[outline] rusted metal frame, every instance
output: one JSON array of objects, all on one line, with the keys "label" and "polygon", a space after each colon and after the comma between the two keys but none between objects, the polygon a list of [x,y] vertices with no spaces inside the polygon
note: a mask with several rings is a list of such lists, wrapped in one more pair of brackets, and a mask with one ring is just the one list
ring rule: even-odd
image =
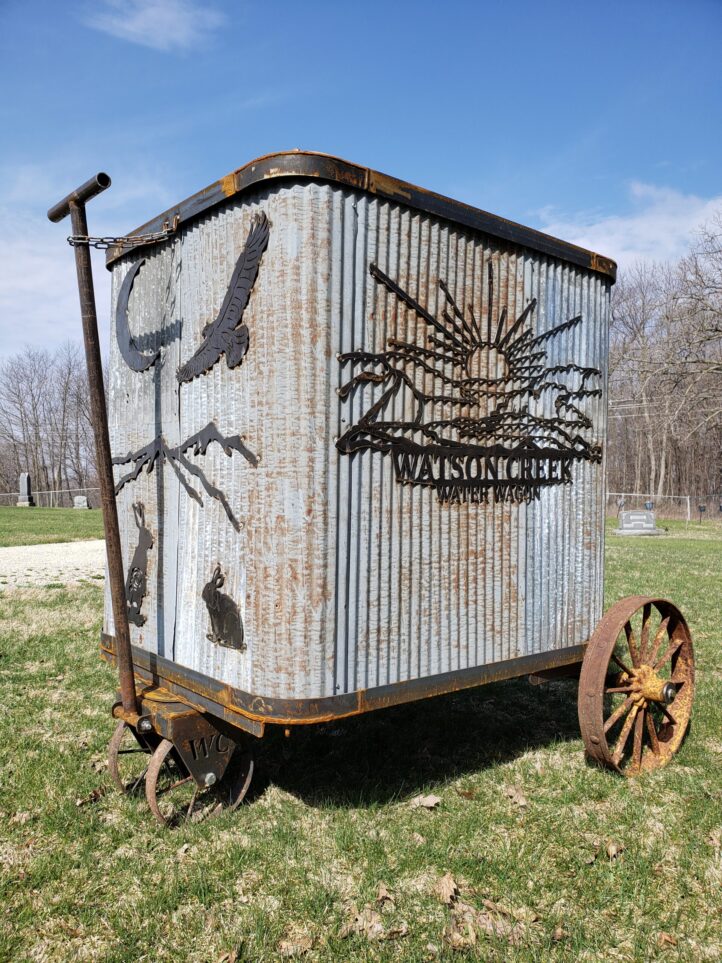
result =
[{"label": "rusted metal frame", "polygon": [[[208,713],[257,738],[262,738],[265,730],[264,723],[250,718],[236,710],[230,705],[221,704],[217,699],[212,699],[168,677],[163,677],[148,664],[148,660],[143,664],[139,663],[139,653],[142,661],[143,650],[134,649],[134,667],[137,695],[140,699],[148,689],[158,690],[161,686],[168,691],[170,697],[174,697],[200,712]],[[100,656],[112,665],[116,665],[116,661],[112,637],[103,635],[100,650]],[[122,703],[118,702],[113,708],[113,715],[123,719]],[[141,718],[137,715],[136,722]],[[169,662],[172,667],[176,664]]]},{"label": "rusted metal frame", "polygon": [[[571,263],[616,279],[616,262],[595,253],[552,237],[543,233],[370,169],[325,154],[293,151],[267,155],[252,161],[138,228],[135,233],[158,231],[165,222],[172,222],[177,216],[179,224],[186,223],[216,205],[241,194],[252,187],[274,180],[291,177],[326,181],[361,190],[417,209],[522,247],[565,260]],[[125,253],[124,249],[117,247],[108,250],[107,265],[111,264]]]},{"label": "rusted metal frame", "polygon": [[581,662],[577,662],[571,664],[547,669],[543,669],[529,675],[528,679],[532,685],[540,685],[552,681],[567,679],[579,679],[581,668]]},{"label": "rusted metal frame", "polygon": [[[89,389],[91,418],[96,448],[96,460],[100,486],[111,596],[117,643],[119,679],[124,710],[130,715],[137,714],[137,709],[121,545],[116,504],[99,338],[90,252],[86,244],[74,247]],[[73,234],[79,236],[88,236],[85,203],[109,187],[111,182],[107,174],[101,172],[66,197],[47,212],[50,221],[57,222],[70,215]]]},{"label": "rusted metal frame", "polygon": [[[356,715],[421,699],[466,689],[493,682],[535,674],[559,667],[570,667],[581,664],[586,648],[584,643],[562,649],[525,656],[505,661],[379,687],[315,699],[279,699],[254,695],[224,684],[164,658],[137,648],[133,649],[136,671],[141,677],[149,677],[171,691],[183,693],[192,702],[203,703],[211,713],[219,714],[224,709],[223,718],[240,726],[243,720],[264,724],[312,724]],[[114,639],[103,633],[100,653],[110,661],[114,662]]]},{"label": "rusted metal frame", "polygon": [[[221,781],[234,751],[239,742],[239,729],[216,716],[200,711],[183,700],[179,701],[169,690],[153,687],[138,694],[139,714],[137,725],[131,727],[141,743],[148,732],[172,742],[176,753],[200,789]],[[113,716],[126,720],[122,705],[116,704],[113,708]]]}]

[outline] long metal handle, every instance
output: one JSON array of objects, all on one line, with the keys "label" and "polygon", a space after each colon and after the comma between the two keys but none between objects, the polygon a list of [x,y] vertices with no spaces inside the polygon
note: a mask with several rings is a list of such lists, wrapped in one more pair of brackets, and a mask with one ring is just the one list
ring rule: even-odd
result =
[{"label": "long metal handle", "polygon": [[[136,717],[138,712],[135,687],[122,558],[110,445],[90,253],[87,245],[74,246],[91,407],[91,418],[95,441],[97,470],[99,475],[109,574],[122,705],[126,714]],[[58,222],[70,213],[73,235],[88,236],[85,202],[109,187],[111,182],[107,174],[100,173],[48,210],[48,219]]]}]

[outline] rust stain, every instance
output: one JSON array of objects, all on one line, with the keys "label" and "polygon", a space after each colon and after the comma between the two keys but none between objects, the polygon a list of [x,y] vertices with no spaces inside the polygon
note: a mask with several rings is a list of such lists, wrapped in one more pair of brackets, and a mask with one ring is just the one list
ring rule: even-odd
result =
[{"label": "rust stain", "polygon": [[369,170],[367,180],[367,188],[370,192],[382,194],[387,197],[397,198],[408,202],[411,198],[411,192],[408,185],[384,174],[375,171]]},{"label": "rust stain", "polygon": [[235,174],[229,174],[220,179],[219,183],[221,190],[226,197],[232,197],[237,191]]},{"label": "rust stain", "polygon": [[617,266],[616,262],[610,259],[590,251],[590,266],[591,270],[605,274],[616,279]]}]

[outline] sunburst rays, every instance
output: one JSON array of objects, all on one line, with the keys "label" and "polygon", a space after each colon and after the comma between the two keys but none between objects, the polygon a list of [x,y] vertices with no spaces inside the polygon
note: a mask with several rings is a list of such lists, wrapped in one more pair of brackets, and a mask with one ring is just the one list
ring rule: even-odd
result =
[{"label": "sunburst rays", "polygon": [[[338,442],[339,449],[348,452],[371,448],[387,451],[398,437],[426,439],[424,443],[455,447],[500,445],[506,448],[552,446],[578,457],[598,460],[602,449],[584,437],[593,424],[580,405],[582,399],[601,395],[598,369],[573,363],[547,364],[548,343],[582,323],[580,313],[540,333],[533,331],[538,300],[532,297],[516,316],[511,316],[495,290],[494,264],[489,260],[484,311],[478,319],[470,303],[463,310],[444,279],[439,279],[440,305],[434,314],[375,264],[370,264],[370,276],[422,322],[414,338],[388,337],[384,352],[355,351],[339,356],[340,363],[364,366],[338,392],[345,399],[357,388],[370,383],[384,386],[384,391]],[[411,419],[386,418],[392,399],[407,390],[414,398],[415,413]]]}]

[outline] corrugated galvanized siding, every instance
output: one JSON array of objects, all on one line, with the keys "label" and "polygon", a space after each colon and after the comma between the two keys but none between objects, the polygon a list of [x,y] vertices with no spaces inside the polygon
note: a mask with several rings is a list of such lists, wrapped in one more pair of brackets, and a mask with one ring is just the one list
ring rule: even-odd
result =
[{"label": "corrugated galvanized siding", "polygon": [[[181,560],[176,661],[208,675],[261,695],[289,693],[298,679],[309,693],[323,684],[327,612],[332,593],[326,560],[331,524],[327,513],[328,458],[335,458],[328,409],[334,390],[326,378],[333,347],[325,303],[328,284],[327,263],[317,256],[317,244],[325,247],[328,216],[322,205],[307,205],[305,191],[277,191],[255,203],[219,211],[197,222],[184,236],[185,269],[181,281],[184,303],[197,305],[189,319],[187,355],[200,340],[200,329],[217,311],[255,212],[262,206],[271,220],[271,236],[244,320],[250,328],[250,348],[240,368],[229,370],[224,359],[205,376],[181,387],[181,420],[184,437],[213,420],[224,434],[240,433],[258,461],[257,468],[213,444],[204,458],[193,459],[226,494],[243,528],[235,533],[218,502],[204,497],[204,508],[182,499],[180,517]],[[243,618],[247,651],[238,653],[207,642],[208,613],[199,593],[218,561],[227,577],[223,590],[239,604]]]},{"label": "corrugated galvanized siding", "polygon": [[[170,444],[178,443],[179,428],[176,371],[180,358],[180,339],[182,328],[180,294],[177,282],[182,267],[181,242],[177,239],[169,244],[128,258],[118,264],[113,270],[111,340],[109,356],[109,428],[112,454],[118,456],[140,449],[162,432]],[[171,658],[174,644],[178,555],[178,526],[179,482],[169,468],[159,471],[157,467],[148,474],[144,468],[136,480],[126,485],[116,497],[126,577],[140,538],[132,504],[142,503],[145,509],[145,523],[155,541],[147,556],[147,579],[149,588],[141,610],[147,621],[142,627],[130,625],[132,644]],[[132,263],[142,255],[146,259],[135,279],[128,306],[130,328],[137,347],[146,354],[151,354],[163,345],[161,360],[142,374],[131,371],[122,359],[114,334],[114,312],[120,285]],[[105,631],[114,633],[109,583],[106,578]],[[116,481],[133,468],[131,464],[115,467]]]},{"label": "corrugated galvanized siding", "polygon": [[[401,485],[395,480],[390,459],[369,451],[339,460],[337,576],[337,623],[334,685],[337,692],[372,687],[578,644],[588,638],[602,610],[602,472],[599,464],[578,463],[573,466],[574,485],[543,489],[541,500],[532,504],[440,505],[432,488]],[[493,261],[495,281],[513,319],[533,296],[540,302],[534,325],[538,334],[581,312],[582,325],[551,341],[548,364],[574,363],[605,368],[607,282],[589,273],[530,254],[507,251],[417,213],[372,199],[348,197],[341,204],[336,193],[332,272],[338,274],[347,297],[338,304],[341,352],[363,347],[372,352],[382,351],[388,337],[419,342],[421,321],[369,277],[368,264],[374,262],[435,315],[439,306],[438,278],[444,278],[459,305],[471,304],[484,329],[488,260]],[[341,408],[340,431],[359,416],[380,390],[371,385],[358,392],[353,405]],[[604,404],[588,398],[579,406],[593,417],[598,440],[604,437]],[[410,418],[409,409],[395,415]]]},{"label": "corrugated galvanized siding", "polygon": [[[495,283],[511,320],[536,296],[535,333],[541,333],[581,312],[583,323],[547,343],[548,364],[575,363],[605,369],[608,280],[547,257],[515,250],[398,205],[321,183],[290,183],[207,213],[184,231],[180,240],[151,258],[137,279],[131,300],[131,331],[150,331],[182,309],[183,338],[169,347],[160,373],[130,373],[114,349],[111,354],[111,439],[114,452],[139,447],[160,424],[177,442],[213,421],[223,434],[241,434],[258,467],[212,444],[205,456],[188,456],[225,495],[243,527],[236,533],[221,506],[192,480],[204,506],[185,495],[168,465],[128,485],[118,498],[127,564],[135,543],[130,502],[142,498],[162,522],[161,550],[148,556],[162,562],[163,621],[153,589],[146,601],[147,625],[132,631],[133,641],[161,651],[181,664],[255,694],[280,698],[311,698],[379,686],[576,644],[589,637],[602,606],[603,473],[601,464],[574,463],[572,484],[543,489],[540,501],[524,504],[440,504],[433,488],[398,483],[391,457],[370,451],[342,456],[333,444],[385,389],[369,382],[343,403],[336,390],[352,376],[336,355],[357,350],[382,351],[389,337],[421,343],[423,322],[369,275],[372,261],[434,314],[440,306],[439,276],[461,306],[471,305],[483,331],[487,322],[487,265],[493,263]],[[174,371],[200,344],[202,326],[215,317],[254,214],[260,208],[271,220],[271,236],[244,319],[250,330],[250,348],[241,366],[229,371],[224,358],[206,375],[178,389]],[[248,648],[243,653],[219,647],[207,639],[208,615],[200,593],[218,562],[227,578],[223,590],[240,605]],[[597,441],[605,438],[605,402],[587,397],[578,406],[593,418]],[[399,417],[413,413],[399,396],[392,402]],[[128,265],[115,266],[114,292]],[[177,588],[169,574],[176,558]],[[553,400],[542,394],[537,410]],[[176,620],[173,656],[168,648]]]}]

